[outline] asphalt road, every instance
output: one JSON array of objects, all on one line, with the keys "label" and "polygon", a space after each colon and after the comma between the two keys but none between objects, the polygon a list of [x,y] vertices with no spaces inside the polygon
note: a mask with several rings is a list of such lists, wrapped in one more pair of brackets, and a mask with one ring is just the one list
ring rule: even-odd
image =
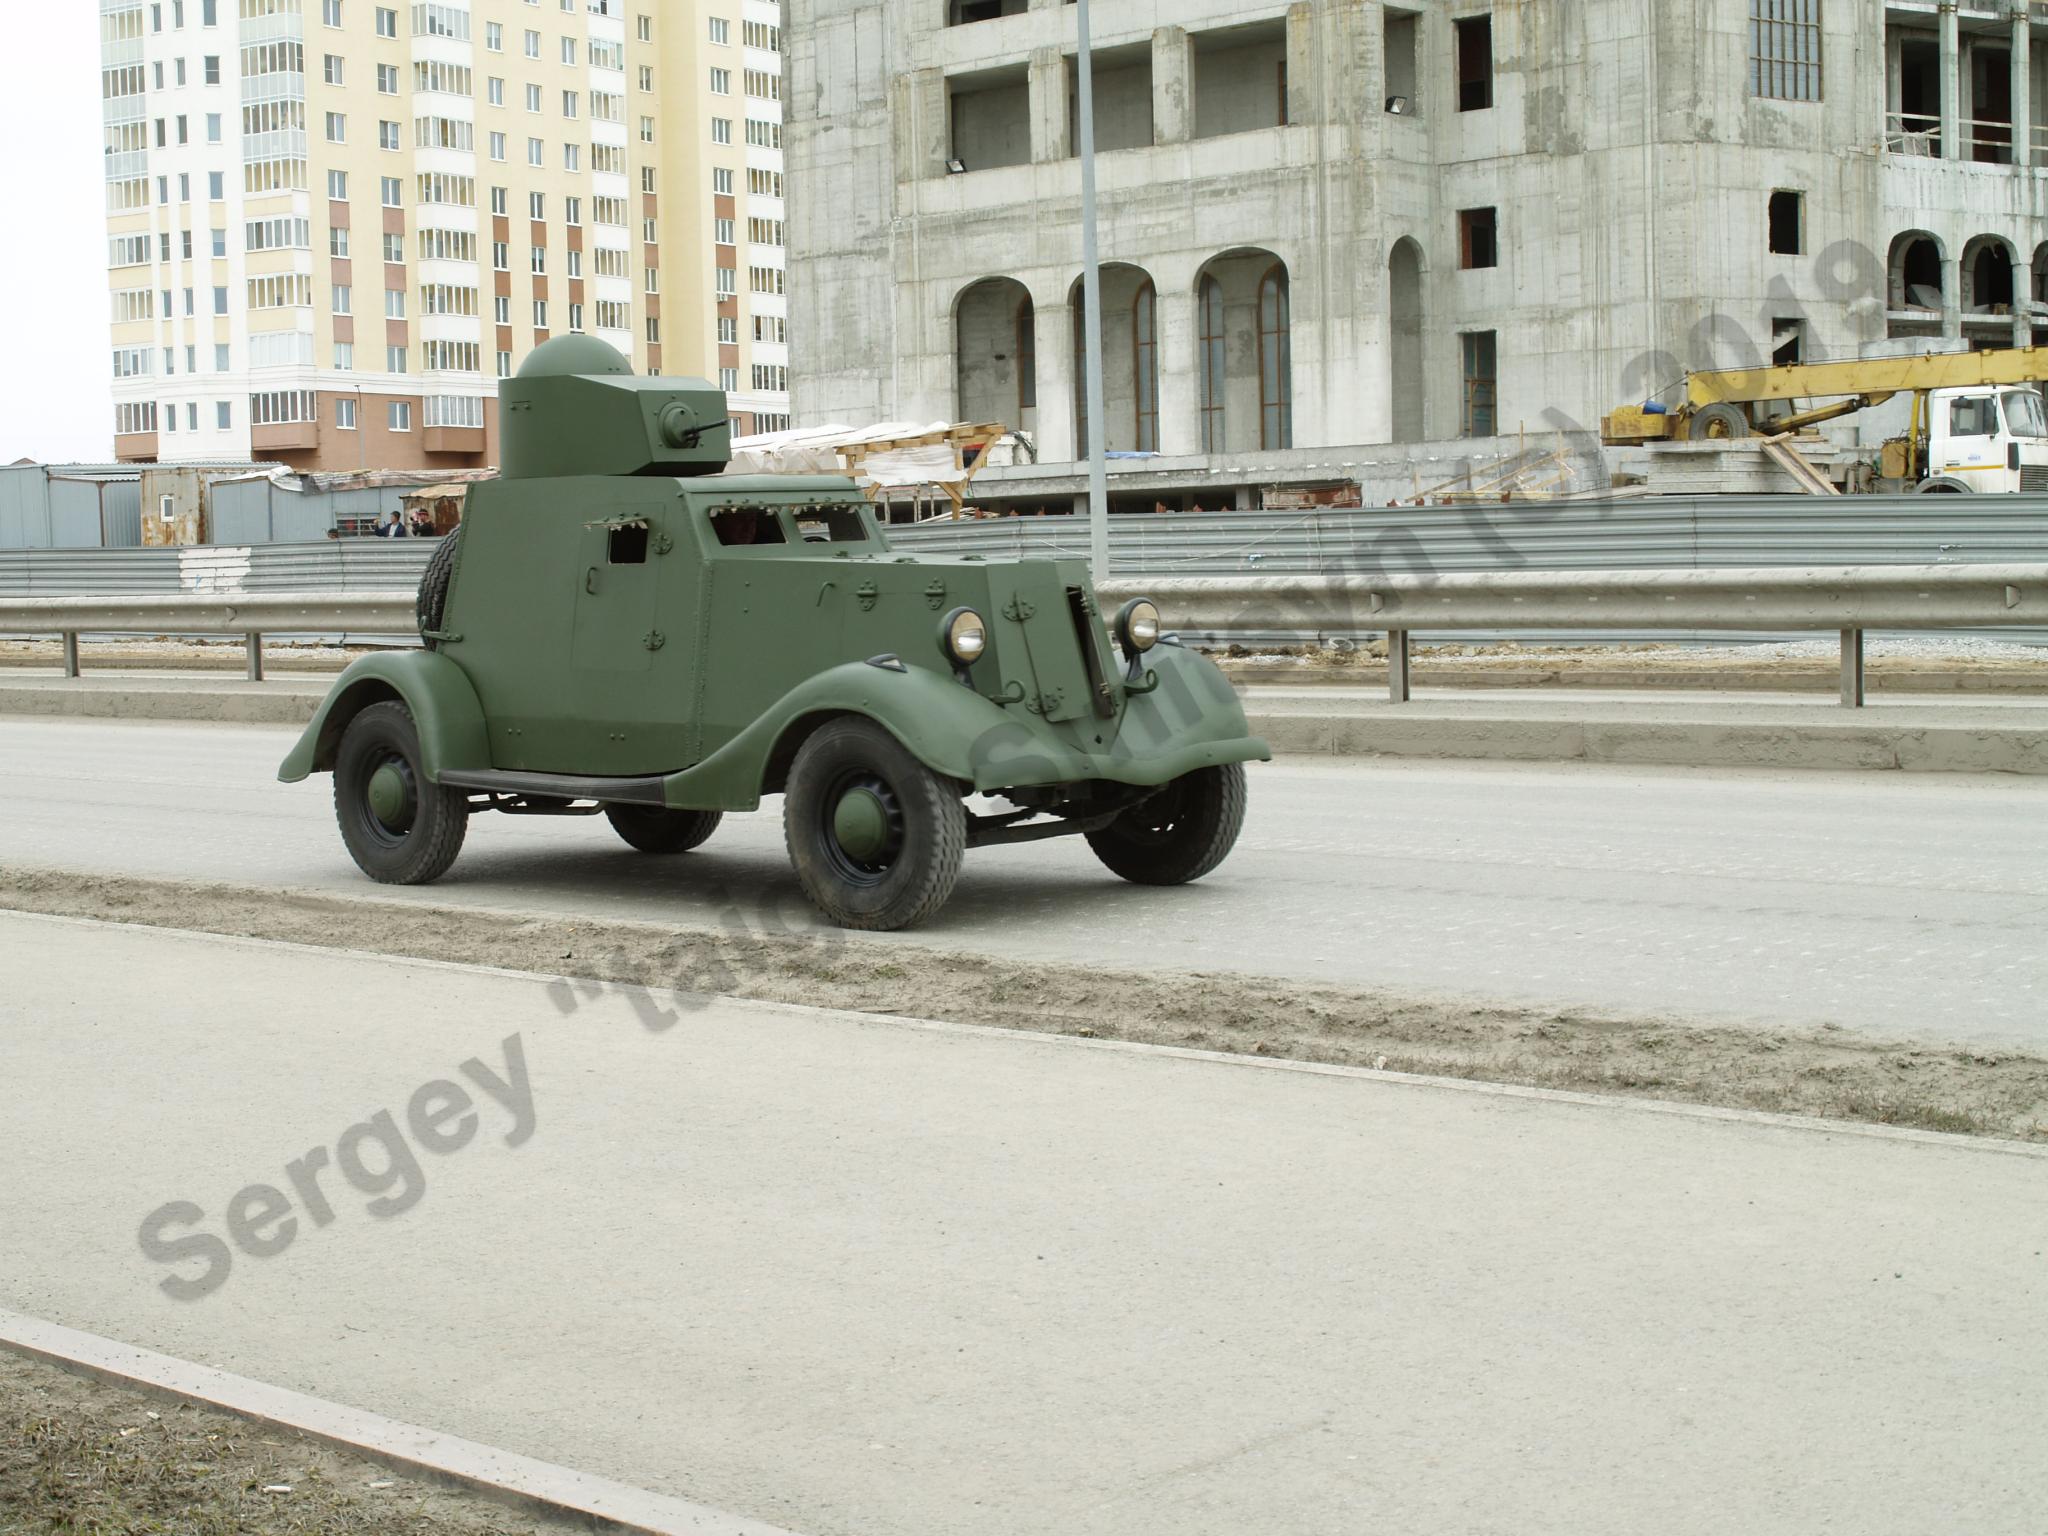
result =
[{"label": "asphalt road", "polygon": [[[1159,893],[1112,880],[1077,840],[978,851],[942,918],[914,934],[873,938],[1057,962],[1192,971],[1221,969],[1454,996],[1779,1027],[1828,1023],[1878,1035],[2048,1050],[2048,779],[1429,763],[1320,764],[1301,759],[1254,768],[1251,816],[1237,854],[1195,887]],[[280,786],[273,775],[293,733],[271,728],[0,718],[0,863],[168,877],[207,878],[379,894],[349,863],[334,827],[326,778]],[[809,922],[782,848],[777,801],[762,814],[730,818],[708,846],[677,861],[629,853],[599,820],[480,818],[454,871],[416,900],[710,923]]]},{"label": "asphalt road", "polygon": [[[0,914],[0,1130],[0,1306],[820,1536],[1327,1536],[1331,1532],[1699,1533],[2032,1536],[2048,1526],[2048,1471],[2040,1432],[2048,1157],[1999,1144],[1785,1124],[756,1005],[716,1003],[650,1031],[627,996],[604,993],[565,1013],[542,978],[147,930]],[[217,1255],[150,1258],[139,1235],[168,1202],[192,1203],[155,1236],[212,1238]],[[217,1288],[183,1300],[160,1287],[219,1268]]]}]

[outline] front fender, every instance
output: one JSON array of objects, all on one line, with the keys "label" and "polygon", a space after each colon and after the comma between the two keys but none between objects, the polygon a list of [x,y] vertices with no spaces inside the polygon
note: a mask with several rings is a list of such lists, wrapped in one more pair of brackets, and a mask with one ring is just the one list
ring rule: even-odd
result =
[{"label": "front fender", "polygon": [[931,769],[983,791],[1103,780],[1141,786],[1160,785],[1200,767],[1270,758],[1266,743],[1251,736],[1241,704],[1228,682],[1206,657],[1163,646],[1148,659],[1158,684],[1148,693],[1128,695],[1114,729],[1092,719],[1056,727],[1018,708],[1004,708],[942,674],[916,667],[903,672],[859,663],[841,665],[804,682],[704,762],[664,779],[664,799],[671,808],[753,810],[787,764],[791,734],[806,718],[856,714],[876,721]]},{"label": "front fender", "polygon": [[344,671],[279,769],[279,780],[298,783],[313,772],[332,770],[343,730],[359,711],[373,703],[394,698],[403,702],[412,714],[420,739],[423,773],[435,782],[444,767],[480,768],[489,766],[488,734],[483,712],[469,679],[456,663],[436,651],[408,650],[374,654],[357,660]]},{"label": "front fender", "polygon": [[1005,722],[1006,711],[950,678],[916,667],[903,672],[859,662],[838,665],[803,682],[702,763],[664,779],[665,801],[672,808],[750,810],[758,807],[774,754],[791,727],[808,716],[859,715],[877,721],[932,770],[959,779],[973,781],[972,742]]}]

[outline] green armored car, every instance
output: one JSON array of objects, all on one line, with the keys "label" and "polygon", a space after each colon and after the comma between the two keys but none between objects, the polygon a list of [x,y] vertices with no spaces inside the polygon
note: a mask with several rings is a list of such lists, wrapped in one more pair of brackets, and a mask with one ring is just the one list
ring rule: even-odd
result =
[{"label": "green armored car", "polygon": [[1117,876],[1159,886],[1191,881],[1214,869],[1234,846],[1246,807],[1244,762],[1269,756],[1220,671],[1161,631],[1158,609],[1141,598],[1103,616],[1083,566],[1066,560],[912,556],[893,550],[856,483],[844,477],[726,475],[731,433],[724,394],[701,381],[637,377],[605,343],[574,335],[545,343],[501,389],[502,476],[471,486],[463,525],[436,548],[417,597],[423,648],[363,657],[342,674],[279,773],[288,782],[329,770],[343,841],[373,880],[409,884],[435,880],[452,865],[474,813],[604,814],[627,845],[650,854],[681,854],[710,838],[724,812],[756,809],[765,795],[782,794],[786,847],[801,885],[826,916],[847,927],[894,930],[932,916],[951,894],[967,848],[1079,833]]}]

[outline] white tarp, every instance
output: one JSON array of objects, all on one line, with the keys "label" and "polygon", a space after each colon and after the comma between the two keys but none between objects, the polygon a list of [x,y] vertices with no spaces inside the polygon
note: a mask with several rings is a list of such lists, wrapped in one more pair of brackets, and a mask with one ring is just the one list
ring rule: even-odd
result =
[{"label": "white tarp", "polygon": [[[848,473],[849,458],[846,451],[869,443],[944,436],[953,426],[944,421],[924,424],[900,422],[859,430],[839,425],[734,438],[726,474],[769,474]],[[955,451],[949,442],[939,441],[865,456],[857,473],[861,482],[889,489],[966,482],[970,473],[959,468]]]}]

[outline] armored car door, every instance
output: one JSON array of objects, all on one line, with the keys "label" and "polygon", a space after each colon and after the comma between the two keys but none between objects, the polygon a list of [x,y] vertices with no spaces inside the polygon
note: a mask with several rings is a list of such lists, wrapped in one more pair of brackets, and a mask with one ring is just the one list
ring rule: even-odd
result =
[{"label": "armored car door", "polygon": [[677,547],[671,523],[681,510],[642,505],[613,508],[586,522],[572,579],[576,582],[569,668],[573,696],[561,700],[561,717],[573,747],[571,772],[611,775],[666,772],[685,767],[696,600],[693,564]]}]

